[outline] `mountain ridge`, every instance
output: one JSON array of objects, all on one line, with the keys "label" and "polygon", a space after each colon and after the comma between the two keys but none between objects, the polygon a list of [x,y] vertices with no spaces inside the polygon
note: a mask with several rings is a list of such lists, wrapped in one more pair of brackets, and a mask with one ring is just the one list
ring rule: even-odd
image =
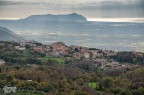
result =
[{"label": "mountain ridge", "polygon": [[87,18],[81,15],[76,13],[71,13],[73,14],[61,14],[55,15],[51,14],[39,15],[32,15],[26,18],[22,19],[19,20],[36,20],[37,21],[42,20],[55,21],[87,21]]}]

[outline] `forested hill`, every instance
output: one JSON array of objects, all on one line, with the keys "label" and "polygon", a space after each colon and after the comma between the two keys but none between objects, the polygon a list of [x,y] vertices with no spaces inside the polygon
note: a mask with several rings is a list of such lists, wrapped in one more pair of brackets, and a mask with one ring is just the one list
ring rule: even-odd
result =
[{"label": "forested hill", "polygon": [[[7,85],[10,87],[17,87],[16,91],[13,95],[144,95],[144,69],[143,65],[130,63],[129,62],[125,63],[114,60],[116,58],[111,58],[111,56],[118,56],[119,53],[112,51],[97,49],[93,48],[89,48],[78,46],[68,46],[61,42],[54,43],[49,45],[44,45],[40,43],[26,42],[16,43],[18,42],[9,42],[1,41],[0,44],[0,95],[4,95],[2,89]],[[135,57],[138,61],[142,53],[135,53]],[[126,52],[121,53],[126,57],[127,57],[134,54],[128,52],[128,55],[129,56],[125,56]]]}]

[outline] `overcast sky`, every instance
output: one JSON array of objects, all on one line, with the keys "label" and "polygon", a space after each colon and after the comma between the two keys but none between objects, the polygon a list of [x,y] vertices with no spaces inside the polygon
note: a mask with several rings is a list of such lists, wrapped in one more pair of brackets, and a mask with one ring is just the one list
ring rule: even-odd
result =
[{"label": "overcast sky", "polygon": [[114,18],[112,17],[119,18],[144,18],[144,0],[74,0],[76,1],[72,0],[0,0],[0,18],[22,18],[35,14],[67,14],[75,12],[76,13],[81,14],[88,18],[104,18],[102,17],[109,18]]}]

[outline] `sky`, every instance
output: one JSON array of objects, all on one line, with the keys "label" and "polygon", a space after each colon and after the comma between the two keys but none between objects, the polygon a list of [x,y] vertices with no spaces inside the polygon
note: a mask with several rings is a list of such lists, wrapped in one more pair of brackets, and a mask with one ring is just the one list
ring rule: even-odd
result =
[{"label": "sky", "polygon": [[72,0],[0,0],[0,18],[12,18],[10,19],[17,18],[23,18],[27,17],[31,15],[40,14],[62,14],[77,13],[82,15],[88,18],[144,18],[144,0],[74,0],[76,1]]}]

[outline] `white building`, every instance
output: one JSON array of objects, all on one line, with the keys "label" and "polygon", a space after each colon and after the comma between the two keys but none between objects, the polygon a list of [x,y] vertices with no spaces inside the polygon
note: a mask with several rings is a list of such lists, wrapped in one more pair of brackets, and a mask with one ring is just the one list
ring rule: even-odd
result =
[{"label": "white building", "polygon": [[25,50],[27,48],[19,46],[15,46],[15,49],[18,50]]},{"label": "white building", "polygon": [[0,59],[0,65],[6,64],[4,63],[6,62]]}]

